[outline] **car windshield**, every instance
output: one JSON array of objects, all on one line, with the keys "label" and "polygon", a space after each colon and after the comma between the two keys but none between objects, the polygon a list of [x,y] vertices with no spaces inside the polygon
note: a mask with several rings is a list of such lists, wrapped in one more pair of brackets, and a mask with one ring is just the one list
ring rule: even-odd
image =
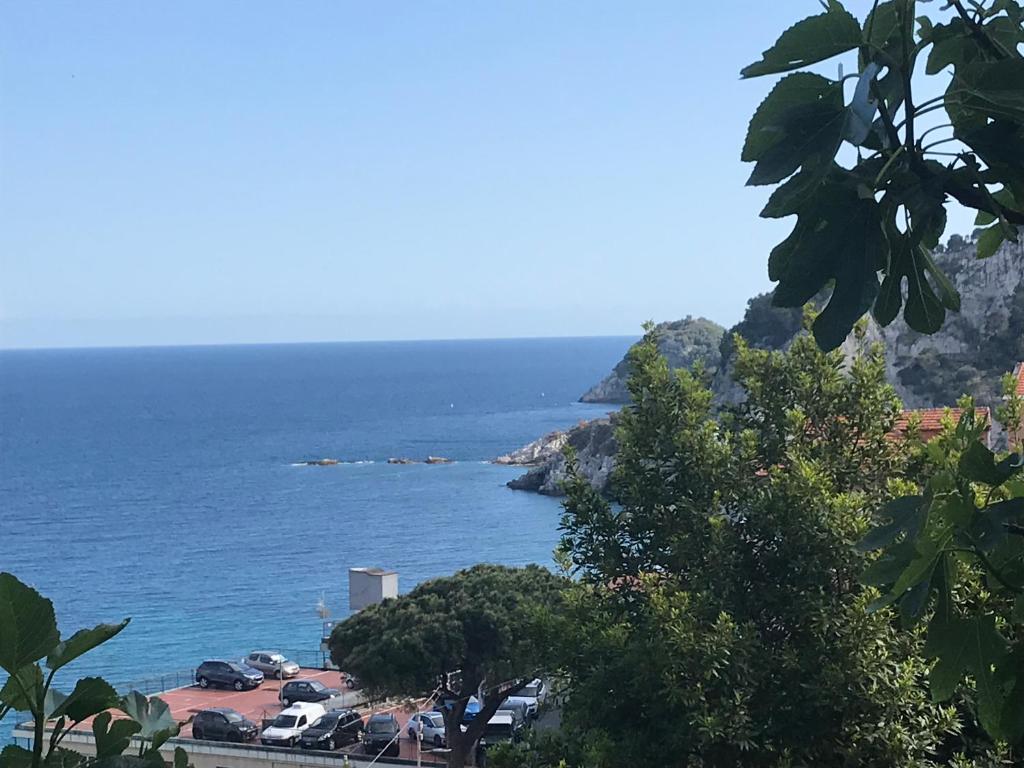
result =
[{"label": "car windshield", "polygon": [[319,682],[314,680],[309,682],[310,688],[315,691],[320,692],[326,690],[326,686]]},{"label": "car windshield", "polygon": [[427,715],[426,718],[430,724],[437,728],[443,727],[443,717],[437,714]]},{"label": "car windshield", "polygon": [[394,730],[391,720],[372,720],[372,718],[367,727],[367,731],[371,733],[388,733]]},{"label": "car windshield", "polygon": [[273,722],[273,727],[282,728],[291,728],[295,727],[297,719],[296,715],[284,715],[282,714],[275,718]]},{"label": "car windshield", "polygon": [[282,664],[287,660],[280,654],[272,654],[269,658],[272,663],[277,664]]},{"label": "car windshield", "polygon": [[528,685],[522,689],[521,694],[522,696],[531,697],[536,697],[538,693],[538,686],[534,685]]},{"label": "car windshield", "polygon": [[228,712],[223,713],[229,722],[234,723],[240,723],[244,721],[244,717],[238,713],[233,711]]},{"label": "car windshield", "polygon": [[331,728],[335,726],[340,716],[338,715],[326,715],[314,723],[312,727],[324,729]]},{"label": "car windshield", "polygon": [[232,670],[236,672],[243,672],[244,668],[240,665],[236,663],[230,662],[226,665]]}]

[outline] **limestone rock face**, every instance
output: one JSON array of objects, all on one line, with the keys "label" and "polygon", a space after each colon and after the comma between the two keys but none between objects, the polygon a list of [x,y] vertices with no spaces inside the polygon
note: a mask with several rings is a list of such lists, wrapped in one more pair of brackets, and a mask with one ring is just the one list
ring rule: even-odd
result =
[{"label": "limestone rock face", "polygon": [[[656,327],[659,332],[658,349],[672,368],[690,368],[700,360],[707,369],[712,372],[719,366],[721,342],[725,329],[708,319],[688,317],[679,321],[660,324]],[[626,385],[630,372],[629,361],[625,358],[616,365],[611,373],[581,396],[580,402],[625,404],[630,400]]]},{"label": "limestone rock face", "polygon": [[494,460],[495,464],[518,466],[536,466],[543,463],[556,454],[560,454],[568,441],[568,431],[558,431],[551,432],[521,448],[499,457]]},{"label": "limestone rock face", "polygon": [[[993,408],[1000,403],[1000,377],[1024,359],[1024,244],[1005,243],[991,258],[978,261],[974,240],[955,236],[933,255],[961,296],[961,312],[948,314],[941,330],[932,336],[920,334],[908,328],[901,316],[884,329],[869,318],[863,336],[850,335],[840,349],[849,361],[878,340],[885,346],[888,379],[908,408],[952,406],[961,394],[972,394],[977,404]],[[659,326],[670,341],[658,343],[672,367],[690,366],[700,358],[713,374],[711,385],[717,407],[740,402],[744,392],[732,379],[732,337],[735,332],[759,349],[786,349],[802,328],[802,310],[772,307],[769,293],[750,299],[743,320],[725,334],[711,321],[690,318]],[[568,432],[565,440],[577,450],[581,468],[596,488],[606,489],[615,462],[614,413],[611,418],[582,423]],[[508,456],[525,453],[536,466],[522,477],[510,482],[509,487],[559,495],[566,470],[560,446],[544,453],[537,443],[555,444],[548,436]],[[608,376],[582,396],[583,401],[627,403],[628,363],[623,359]],[[706,341],[717,337],[717,350],[709,353]]]},{"label": "limestone rock face", "polygon": [[[563,446],[567,444],[574,449],[582,472],[597,489],[606,489],[614,463],[616,447],[614,433],[614,415],[604,419],[597,419],[581,423],[567,432]],[[527,490],[555,496],[563,494],[562,485],[566,476],[566,459],[560,448],[524,475],[507,483],[508,487],[518,490]]]}]

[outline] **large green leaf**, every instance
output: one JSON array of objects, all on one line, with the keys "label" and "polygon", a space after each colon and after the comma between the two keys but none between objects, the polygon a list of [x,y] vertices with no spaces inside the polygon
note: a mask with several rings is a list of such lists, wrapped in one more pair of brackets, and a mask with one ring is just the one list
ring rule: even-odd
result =
[{"label": "large green leaf", "polygon": [[1024,58],[1011,58],[993,62],[977,62],[958,68],[955,82],[958,92],[947,97],[947,104],[951,104],[958,108],[977,112],[991,119],[1006,118],[1019,124],[1024,122],[1024,88],[1020,87],[1024,80]]},{"label": "large green leaf", "polygon": [[131,738],[141,730],[141,725],[134,720],[125,718],[113,719],[110,711],[104,711],[94,719],[92,728],[97,750],[97,757],[110,757],[122,754],[129,747]]},{"label": "large green leaf", "polygon": [[32,663],[22,668],[15,675],[10,675],[4,685],[0,690],[0,702],[18,711],[29,712],[37,709],[37,698],[42,690],[43,680],[43,674],[38,664]]},{"label": "large green leaf", "polygon": [[119,633],[126,627],[130,620],[127,618],[118,624],[101,624],[89,629],[80,630],[67,639],[59,643],[48,656],[46,663],[47,667],[53,670],[59,669],[85,653],[110,639]]},{"label": "large green leaf", "polygon": [[10,573],[2,572],[0,576],[0,668],[11,674],[25,666],[39,660],[52,651],[59,641],[59,637],[52,602],[42,596],[35,590],[21,582]]},{"label": "large green leaf", "polygon": [[757,108],[750,121],[740,159],[747,163],[759,159],[766,150],[783,139],[787,113],[794,108],[816,103],[825,99],[834,100],[836,82],[816,74],[802,72],[791,74],[781,79],[773,88]]},{"label": "large green leaf", "polygon": [[815,102],[796,106],[788,110],[772,128],[781,132],[781,139],[760,153],[753,170],[747,181],[748,185],[774,184],[790,176],[802,166],[823,167],[827,171],[841,144],[847,113],[842,101],[841,86],[836,83],[825,97]]},{"label": "large green leaf", "polygon": [[4,747],[0,755],[0,768],[31,768],[33,757],[31,752],[23,747],[11,744]]},{"label": "large green leaf", "polygon": [[961,455],[959,463],[959,473],[971,481],[993,486],[999,486],[1020,472],[1020,467],[1016,466],[1014,461],[1007,459],[997,462],[995,454],[987,447],[980,442],[972,442]]},{"label": "large green leaf", "polygon": [[829,8],[825,13],[803,19],[785,31],[771,48],[763,52],[761,60],[746,67],[741,71],[741,76],[745,78],[789,71],[822,61],[838,54],[857,48],[863,42],[859,22],[836,0],[830,0]]},{"label": "large green leaf", "polygon": [[71,694],[64,696],[52,690],[52,710],[48,712],[48,716],[52,718],[67,716],[72,722],[78,722],[118,705],[119,697],[111,685],[101,678],[95,677],[88,677],[78,680]]},{"label": "large green leaf", "polygon": [[921,516],[924,497],[916,494],[892,499],[883,506],[879,512],[879,516],[883,518],[889,518],[889,522],[874,528],[857,544],[857,549],[866,552],[882,548],[892,542],[900,532],[907,530]]},{"label": "large green leaf", "polygon": [[148,698],[137,691],[132,691],[123,698],[119,705],[122,710],[141,725],[141,735],[145,738],[151,738],[160,731],[169,730],[177,727],[177,723],[173,717],[167,704],[161,699],[157,697]]}]

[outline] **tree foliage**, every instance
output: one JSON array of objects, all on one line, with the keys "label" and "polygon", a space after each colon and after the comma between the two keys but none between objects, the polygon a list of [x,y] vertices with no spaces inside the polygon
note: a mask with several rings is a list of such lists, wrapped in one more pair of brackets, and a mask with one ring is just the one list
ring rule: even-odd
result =
[{"label": "tree foliage", "polygon": [[[98,677],[86,677],[78,680],[69,694],[62,692],[54,686],[55,676],[63,667],[119,634],[130,620],[80,630],[65,639],[61,637],[51,601],[9,573],[0,573],[0,667],[8,676],[0,691],[0,720],[13,711],[26,712],[33,718],[33,750],[9,744],[0,754],[0,768],[165,768],[159,750],[167,740],[178,734],[182,724],[174,720],[165,702],[133,692],[121,698],[108,682]],[[97,754],[89,758],[62,747],[61,742],[71,730],[91,716]],[[175,748],[174,768],[186,768],[188,755],[180,748]],[[123,756],[134,735],[140,742],[137,758]],[[109,712],[116,709],[126,713],[126,718],[114,720]],[[46,739],[47,723],[51,732]]]},{"label": "tree foliage", "polygon": [[693,374],[668,371],[650,334],[632,353],[631,402],[620,418],[618,462],[610,500],[600,497],[581,476],[572,476],[565,505],[563,550],[582,581],[563,613],[562,664],[573,683],[563,720],[586,765],[788,766],[793,765],[928,765],[958,751],[971,751],[964,734],[971,721],[953,704],[937,705],[928,698],[926,664],[919,635],[901,630],[891,610],[866,611],[876,593],[857,580],[871,557],[854,546],[869,528],[874,510],[917,476],[923,457],[889,436],[901,406],[884,378],[884,361],[878,347],[845,369],[839,353],[825,353],[805,334],[786,353],[756,350],[737,338],[735,374],[747,397],[741,405],[720,417],[711,412],[711,394]]},{"label": "tree foliage", "polygon": [[[754,63],[742,70],[743,78],[786,73],[752,115],[741,158],[754,164],[748,185],[778,185],[760,215],[771,218],[797,216],[792,233],[770,253],[769,276],[778,283],[773,297],[778,306],[799,307],[828,285],[832,287],[829,302],[814,324],[815,338],[824,349],[837,348],[861,316],[868,311],[884,326],[903,310],[903,318],[913,329],[930,334],[942,326],[947,310],[959,310],[959,296],[930,255],[946,228],[946,207],[950,199],[977,211],[977,223],[985,226],[978,240],[979,257],[990,256],[1004,239],[1016,241],[1024,216],[1024,77],[1022,9],[1017,0],[951,1],[941,10],[921,10],[916,0],[876,0],[862,23],[835,0],[828,0],[824,12],[795,23]],[[843,54],[856,55],[856,73],[834,79],[804,69]],[[923,99],[919,95],[944,88],[942,95]]]},{"label": "tree foliage", "polygon": [[[926,653],[936,660],[930,678],[932,698],[941,702],[966,689],[984,728],[995,738],[1017,745],[1024,741],[1024,496],[1021,454],[997,456],[984,443],[986,420],[964,401],[965,411],[957,423],[949,418],[942,436],[928,445],[927,481],[880,508],[880,523],[860,543],[863,550],[881,550],[881,555],[861,578],[865,583],[879,586],[885,592],[873,605],[879,607],[896,604],[907,626],[927,624]],[[1020,425],[1024,407],[1014,391],[1014,377],[1007,377],[1007,401],[1000,413],[1008,425]],[[1019,430],[1010,439],[1020,440]]]},{"label": "tree foliage", "polygon": [[[407,594],[366,608],[335,627],[330,638],[332,660],[341,668],[357,675],[367,690],[378,696],[431,696],[452,704],[444,710],[451,766],[462,766],[502,700],[527,683],[537,670],[538,660],[546,655],[547,631],[546,613],[558,605],[566,580],[536,565],[519,569],[493,565],[478,565],[454,575],[422,583]],[[469,697],[482,692],[480,713],[469,723],[466,733],[459,730]]]}]

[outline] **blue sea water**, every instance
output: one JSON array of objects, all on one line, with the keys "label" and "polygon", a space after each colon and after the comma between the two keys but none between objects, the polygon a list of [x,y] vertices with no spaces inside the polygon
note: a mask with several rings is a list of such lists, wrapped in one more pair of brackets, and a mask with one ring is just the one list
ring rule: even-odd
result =
[{"label": "blue sea water", "polygon": [[[621,358],[631,338],[514,340],[21,351],[0,351],[0,569],[12,572],[53,600],[63,632],[130,615],[132,623],[118,638],[73,665],[75,675],[101,674],[118,683],[192,667],[205,657],[235,656],[257,647],[316,650],[322,627],[315,607],[322,594],[334,617],[347,615],[347,568],[377,565],[399,571],[400,590],[479,562],[550,564],[560,510],[558,500],[509,490],[503,484],[521,471],[486,462],[545,433],[608,411],[575,400]],[[388,457],[451,457],[448,465],[388,465]],[[324,456],[355,462],[326,467],[294,466],[295,462]]]}]

